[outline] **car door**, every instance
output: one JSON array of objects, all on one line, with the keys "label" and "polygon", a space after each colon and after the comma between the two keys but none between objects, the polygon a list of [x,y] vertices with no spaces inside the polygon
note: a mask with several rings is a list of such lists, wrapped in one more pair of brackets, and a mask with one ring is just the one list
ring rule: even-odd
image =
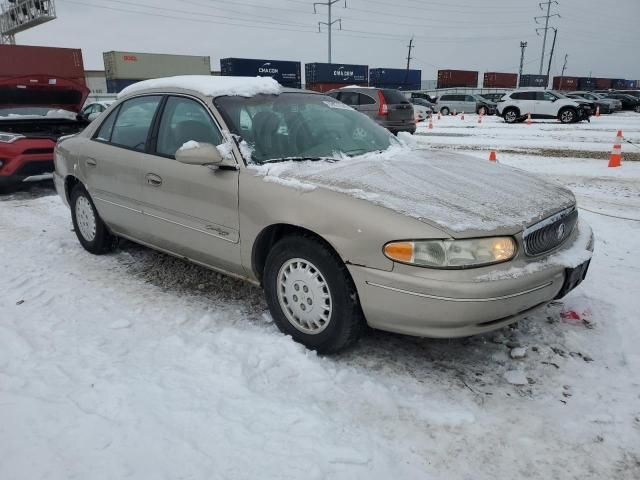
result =
[{"label": "car door", "polygon": [[124,102],[110,113],[98,128],[81,156],[82,168],[84,172],[84,181],[100,215],[115,232],[125,236],[139,238],[143,232],[141,209],[141,161],[148,155],[145,151],[148,145],[150,128],[162,97],[158,95],[136,97]]},{"label": "car door", "polygon": [[539,117],[553,117],[557,116],[557,107],[556,103],[557,97],[550,92],[542,91],[536,92],[536,99],[534,109],[534,113]]},{"label": "car door", "polygon": [[511,96],[512,101],[513,99],[515,105],[519,110],[521,115],[535,114],[536,92],[535,91],[531,92],[514,92]]},{"label": "car door", "polygon": [[223,136],[208,107],[195,97],[172,95],[167,97],[155,126],[155,138],[151,146],[152,153],[141,160],[142,178],[142,206],[146,230],[145,241],[155,246],[208,265],[233,273],[241,273],[239,243],[238,193],[238,169],[215,169],[207,166],[182,164],[175,159],[175,152],[188,141],[218,145],[223,144]]},{"label": "car door", "polygon": [[459,111],[464,112],[470,113],[475,113],[477,105],[476,98],[471,95],[465,95],[464,98],[464,102]]}]

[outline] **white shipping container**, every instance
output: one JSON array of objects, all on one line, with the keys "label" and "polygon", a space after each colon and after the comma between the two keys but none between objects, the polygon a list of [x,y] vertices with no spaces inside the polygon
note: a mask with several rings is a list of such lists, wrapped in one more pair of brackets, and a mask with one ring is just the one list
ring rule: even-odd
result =
[{"label": "white shipping container", "polygon": [[122,79],[139,80],[177,75],[211,75],[210,56],[200,56],[178,55],[111,51],[103,53],[106,80]]}]

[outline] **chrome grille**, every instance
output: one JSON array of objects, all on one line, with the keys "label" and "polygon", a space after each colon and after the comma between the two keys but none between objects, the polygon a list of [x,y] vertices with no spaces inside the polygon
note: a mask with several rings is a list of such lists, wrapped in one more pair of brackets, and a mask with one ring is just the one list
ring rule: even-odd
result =
[{"label": "chrome grille", "polygon": [[529,256],[536,256],[550,251],[562,244],[571,234],[577,222],[578,216],[578,212],[575,207],[571,207],[536,224],[524,230],[523,235],[524,247],[525,253]]}]

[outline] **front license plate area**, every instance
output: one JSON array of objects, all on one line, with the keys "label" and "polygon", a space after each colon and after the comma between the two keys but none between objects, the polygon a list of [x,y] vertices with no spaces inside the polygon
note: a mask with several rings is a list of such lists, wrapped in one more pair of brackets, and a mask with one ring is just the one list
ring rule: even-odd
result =
[{"label": "front license plate area", "polygon": [[563,297],[572,290],[576,288],[585,278],[590,264],[590,259],[575,268],[565,270],[565,280],[563,286],[558,294],[554,299],[559,299]]}]

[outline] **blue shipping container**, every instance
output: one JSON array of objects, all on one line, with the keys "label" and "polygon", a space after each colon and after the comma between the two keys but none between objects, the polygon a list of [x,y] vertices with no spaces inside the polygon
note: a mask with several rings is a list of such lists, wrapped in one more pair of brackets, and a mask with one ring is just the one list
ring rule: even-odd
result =
[{"label": "blue shipping container", "polygon": [[407,90],[419,90],[421,83],[421,70],[409,69],[411,70],[390,68],[376,68],[369,71],[369,80],[371,86],[402,89]]},{"label": "blue shipping container", "polygon": [[307,63],[305,66],[305,83],[309,84],[316,83],[360,83],[358,84],[369,83],[368,65],[337,64],[320,63]]},{"label": "blue shipping container", "polygon": [[257,59],[231,58],[220,59],[221,71],[222,76],[243,76],[247,77],[266,76],[272,77],[282,85],[287,87],[296,88],[301,88],[301,62]]},{"label": "blue shipping container", "polygon": [[638,81],[634,80],[625,80],[625,88],[628,89],[635,89],[637,84],[636,82]]},{"label": "blue shipping container", "polygon": [[596,79],[592,77],[580,77],[578,80],[578,89],[581,90],[592,90],[596,88]]},{"label": "blue shipping container", "polygon": [[142,81],[138,79],[110,79],[106,80],[107,86],[107,93],[118,93],[127,87],[131,85],[140,81]]},{"label": "blue shipping container", "polygon": [[530,74],[524,74],[520,76],[519,83],[519,87],[541,87],[546,88],[548,85],[548,75]]}]

